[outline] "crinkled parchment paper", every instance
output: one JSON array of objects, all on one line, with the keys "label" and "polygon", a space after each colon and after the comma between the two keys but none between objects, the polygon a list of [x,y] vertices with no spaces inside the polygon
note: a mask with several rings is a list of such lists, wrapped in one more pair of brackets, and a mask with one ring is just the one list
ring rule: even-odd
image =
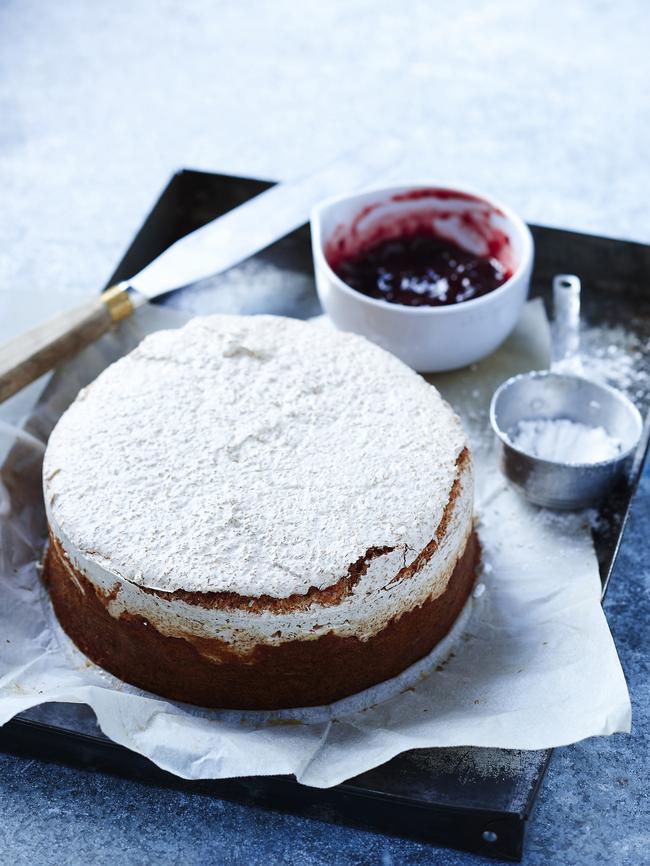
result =
[{"label": "crinkled parchment paper", "polygon": [[581,515],[557,515],[529,506],[503,482],[494,465],[486,411],[492,391],[507,375],[548,365],[548,329],[541,302],[530,303],[516,331],[496,354],[467,370],[431,378],[461,415],[472,439],[477,470],[477,509],[485,562],[478,589],[446,643],[395,681],[330,707],[273,713],[212,712],[170,702],[124,684],[83,658],[57,625],[37,570],[46,531],[39,478],[43,445],[52,426],[79,388],[151,330],[182,324],[183,315],[149,307],[56,374],[38,407],[32,413],[25,433],[0,419],[0,451],[7,452],[0,489],[0,724],[29,707],[52,700],[90,704],[104,733],[115,741],[146,756],[165,769],[188,779],[293,773],[301,783],[326,788],[378,765],[403,751],[416,748],[468,745],[530,750],[558,746],[590,736],[630,730],[630,706],[625,681],[600,603],[600,583],[587,520]]}]

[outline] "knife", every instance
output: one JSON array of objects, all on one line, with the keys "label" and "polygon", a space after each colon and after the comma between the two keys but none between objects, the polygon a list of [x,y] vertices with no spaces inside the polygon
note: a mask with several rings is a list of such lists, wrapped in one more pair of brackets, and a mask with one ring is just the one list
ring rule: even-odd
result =
[{"label": "knife", "polygon": [[393,138],[381,138],[358,150],[343,155],[310,176],[274,186],[176,242],[138,273],[71,310],[59,314],[48,321],[11,340],[0,347],[0,403],[63,361],[69,359],[149,301],[166,293],[228,269],[268,246],[306,222],[311,208],[320,200],[335,193],[353,191],[372,182],[397,163],[403,151],[402,142]]}]

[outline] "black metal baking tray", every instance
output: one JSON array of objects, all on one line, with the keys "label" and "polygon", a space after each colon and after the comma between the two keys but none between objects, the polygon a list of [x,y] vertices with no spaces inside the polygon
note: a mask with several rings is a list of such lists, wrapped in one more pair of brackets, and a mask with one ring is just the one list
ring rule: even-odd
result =
[{"label": "black metal baking tray", "polygon": [[[471,748],[426,749],[408,752],[333,789],[321,790],[301,786],[290,777],[250,778],[223,781],[187,782],[159,769],[147,759],[111,742],[99,730],[93,713],[87,706],[49,703],[24,712],[0,729],[0,749],[126,776],[148,784],[178,788],[336,822],[341,821],[380,832],[409,836],[498,858],[520,860],[526,829],[551,751],[530,752]],[[578,272],[583,282],[585,322],[592,327],[623,321],[638,344],[650,341],[650,315],[644,315],[650,278],[650,246],[532,226],[537,251],[532,293],[550,300],[548,291],[555,272]],[[197,313],[220,312],[274,313],[305,318],[320,312],[314,289],[308,229],[306,225],[229,273],[168,296],[160,302]],[[107,285],[132,276],[178,238],[269,187],[271,182],[185,170],[173,176]],[[642,464],[638,461],[634,477],[613,494],[602,509],[594,534],[604,592],[609,579]],[[647,412],[647,394],[636,393],[636,403]]]}]

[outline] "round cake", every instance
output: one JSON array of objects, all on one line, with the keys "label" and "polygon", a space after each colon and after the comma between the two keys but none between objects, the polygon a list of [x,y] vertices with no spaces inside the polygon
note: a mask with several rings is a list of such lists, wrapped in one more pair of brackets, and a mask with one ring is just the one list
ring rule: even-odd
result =
[{"label": "round cake", "polygon": [[429,652],[450,629],[472,590],[479,551],[473,528],[473,479],[470,455],[460,421],[432,386],[390,354],[360,337],[313,324],[272,316],[213,316],[194,319],[180,330],[155,332],[82,391],[52,432],[44,460],[44,491],[50,537],[43,573],[61,626],[88,657],[123,680],[166,697],[209,707],[269,709],[327,704],[394,676]]}]

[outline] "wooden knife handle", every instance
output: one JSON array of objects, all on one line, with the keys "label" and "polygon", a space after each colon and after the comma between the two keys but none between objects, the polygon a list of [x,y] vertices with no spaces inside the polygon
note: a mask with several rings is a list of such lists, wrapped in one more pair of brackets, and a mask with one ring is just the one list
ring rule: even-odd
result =
[{"label": "wooden knife handle", "polygon": [[27,385],[94,342],[111,328],[114,324],[132,313],[134,308],[127,290],[121,286],[114,286],[71,310],[57,315],[48,321],[11,340],[0,347],[0,404]]}]

